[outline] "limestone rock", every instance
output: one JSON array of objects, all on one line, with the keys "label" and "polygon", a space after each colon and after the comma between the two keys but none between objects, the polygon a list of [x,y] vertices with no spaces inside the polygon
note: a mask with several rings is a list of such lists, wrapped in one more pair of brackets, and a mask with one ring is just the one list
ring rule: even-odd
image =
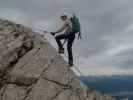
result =
[{"label": "limestone rock", "polygon": [[67,64],[64,60],[57,52],[48,42],[43,36],[38,34],[38,33],[32,31],[32,29],[19,24],[15,24],[7,20],[0,20],[0,100],[115,100],[114,98],[100,93],[89,90],[78,78],[72,70],[68,70],[67,65]]},{"label": "limestone rock", "polygon": [[2,95],[1,100],[23,100],[24,96],[25,98],[26,92],[25,88],[16,86],[17,85],[8,84],[10,85],[8,85],[4,87]]}]

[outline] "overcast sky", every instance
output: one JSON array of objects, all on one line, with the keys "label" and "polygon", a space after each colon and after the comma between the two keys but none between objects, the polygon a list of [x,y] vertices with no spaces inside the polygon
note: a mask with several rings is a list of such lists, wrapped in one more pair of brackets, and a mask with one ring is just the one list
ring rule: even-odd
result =
[{"label": "overcast sky", "polygon": [[[59,20],[58,19],[61,14],[65,13],[71,16],[74,11],[78,16],[79,16],[82,27],[82,31],[84,39],[85,40],[79,40],[81,41],[76,40],[73,47],[73,50],[75,58],[75,65],[79,67],[82,72],[86,75],[100,75],[129,74],[133,74],[133,1],[131,0],[0,0],[0,17],[2,18],[11,20],[16,22],[17,23],[22,23],[22,24],[30,26],[34,28],[44,29],[50,31],[55,31],[59,24],[57,24]],[[56,45],[54,39],[52,38],[48,40],[50,40],[52,44]]]}]

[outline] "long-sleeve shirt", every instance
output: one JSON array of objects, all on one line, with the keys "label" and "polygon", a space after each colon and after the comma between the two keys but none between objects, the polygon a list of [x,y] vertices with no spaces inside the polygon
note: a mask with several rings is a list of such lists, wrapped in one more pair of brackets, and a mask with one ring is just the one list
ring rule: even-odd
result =
[{"label": "long-sleeve shirt", "polygon": [[70,19],[68,19],[65,21],[64,22],[61,28],[56,31],[55,33],[59,33],[65,31],[66,34],[69,34],[72,30],[72,24]]}]

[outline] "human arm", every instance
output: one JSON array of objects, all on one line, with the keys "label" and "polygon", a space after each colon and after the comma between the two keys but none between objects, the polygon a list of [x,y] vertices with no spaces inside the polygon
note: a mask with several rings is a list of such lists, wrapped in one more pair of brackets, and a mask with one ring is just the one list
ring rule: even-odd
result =
[{"label": "human arm", "polygon": [[51,35],[55,36],[55,34],[59,33],[66,29],[67,25],[67,23],[64,23],[62,27],[56,31],[55,32],[51,32]]},{"label": "human arm", "polygon": [[65,30],[67,26],[67,23],[64,23],[62,27],[55,32],[54,33],[56,34],[61,32]]}]

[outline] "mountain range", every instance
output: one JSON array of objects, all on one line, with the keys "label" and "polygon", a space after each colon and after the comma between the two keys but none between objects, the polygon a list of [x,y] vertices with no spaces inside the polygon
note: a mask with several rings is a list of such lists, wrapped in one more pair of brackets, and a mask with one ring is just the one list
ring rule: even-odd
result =
[{"label": "mountain range", "polygon": [[103,75],[105,76],[81,76],[80,78],[83,83],[84,83],[90,88],[94,90],[99,91],[101,92],[115,97],[119,100],[121,100],[123,98],[127,97],[130,99],[128,100],[133,100],[133,75],[115,75],[109,76]]}]

